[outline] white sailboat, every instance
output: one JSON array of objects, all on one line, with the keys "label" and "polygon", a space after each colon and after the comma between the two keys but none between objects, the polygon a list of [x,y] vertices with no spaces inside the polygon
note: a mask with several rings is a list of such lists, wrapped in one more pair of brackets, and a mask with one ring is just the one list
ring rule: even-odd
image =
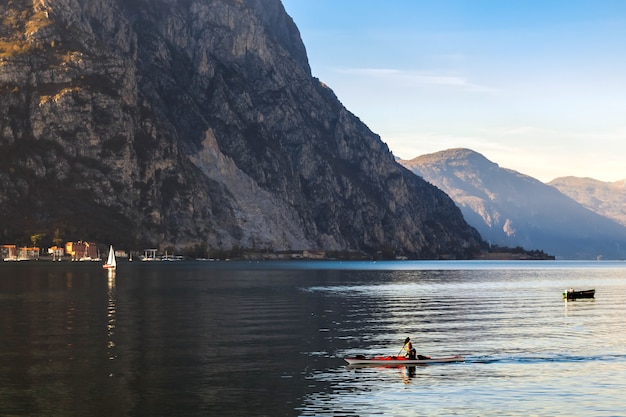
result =
[{"label": "white sailboat", "polygon": [[111,244],[107,260],[105,264],[103,264],[103,268],[106,269],[116,269],[116,260],[114,252],[112,245]]}]

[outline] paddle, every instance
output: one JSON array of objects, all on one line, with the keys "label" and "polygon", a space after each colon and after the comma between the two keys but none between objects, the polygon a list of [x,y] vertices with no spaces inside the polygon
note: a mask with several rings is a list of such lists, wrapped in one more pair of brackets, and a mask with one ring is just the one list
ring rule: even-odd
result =
[{"label": "paddle", "polygon": [[406,345],[410,340],[410,339],[411,338],[407,337],[404,342],[403,346],[400,351],[396,356],[398,357]]}]

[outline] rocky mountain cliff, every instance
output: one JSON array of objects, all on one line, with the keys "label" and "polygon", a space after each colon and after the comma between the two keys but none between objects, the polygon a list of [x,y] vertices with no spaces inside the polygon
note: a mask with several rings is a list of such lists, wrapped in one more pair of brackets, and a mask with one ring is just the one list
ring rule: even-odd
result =
[{"label": "rocky mountain cliff", "polygon": [[357,250],[371,252],[386,248],[416,258],[465,257],[477,248],[481,237],[465,222],[458,208],[446,195],[397,164],[385,144],[341,104],[330,89],[312,76],[299,32],[278,0],[12,0],[0,3],[0,221],[2,240],[22,239],[33,233],[51,234],[58,228],[65,239],[89,239],[133,247],[144,245],[207,245],[212,248]]},{"label": "rocky mountain cliff", "polygon": [[555,179],[547,183],[587,208],[603,216],[615,220],[626,227],[626,179],[614,182],[604,182],[589,178],[581,178],[569,176]]},{"label": "rocky mountain cliff", "polygon": [[451,149],[401,162],[406,167],[443,190],[459,205],[468,222],[478,230],[486,241],[502,246],[521,246],[527,249],[540,249],[560,258],[571,259],[595,259],[598,255],[608,259],[624,259],[626,255],[626,227],[589,210],[552,187],[518,172],[500,167],[480,154],[468,149]]}]

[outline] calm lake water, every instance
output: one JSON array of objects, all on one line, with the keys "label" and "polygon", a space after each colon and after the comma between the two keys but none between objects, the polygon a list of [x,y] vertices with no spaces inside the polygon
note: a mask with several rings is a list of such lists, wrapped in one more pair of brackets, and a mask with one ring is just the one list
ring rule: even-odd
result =
[{"label": "calm lake water", "polygon": [[[112,277],[97,264],[36,262],[0,264],[0,415],[7,416],[430,416],[470,415],[477,416],[614,416],[626,414],[626,268],[625,262],[388,262],[368,263],[328,262],[266,263],[204,262],[122,263]],[[343,356],[358,354],[398,354],[405,337],[410,336],[419,353],[435,356],[466,355],[463,363],[407,367],[346,368]],[[596,289],[596,299],[563,302],[561,294],[565,288]]]}]

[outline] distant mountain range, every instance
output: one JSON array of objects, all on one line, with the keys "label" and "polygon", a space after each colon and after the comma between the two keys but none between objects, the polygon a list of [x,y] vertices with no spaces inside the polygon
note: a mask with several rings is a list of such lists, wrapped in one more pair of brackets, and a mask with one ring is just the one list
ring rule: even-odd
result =
[{"label": "distant mountain range", "polygon": [[564,194],[575,200],[589,209],[601,215],[617,221],[626,227],[626,179],[614,182],[604,182],[589,178],[579,178],[570,176],[555,179],[547,184],[556,188]]},{"label": "distant mountain range", "polygon": [[400,160],[401,164],[448,194],[460,208],[469,224],[476,228],[485,240],[492,244],[543,250],[562,259],[624,259],[626,255],[626,227],[624,223],[624,205],[625,197],[623,183],[604,183],[593,180],[573,178],[563,178],[555,180],[550,184],[545,184],[534,178],[506,168],[502,168],[482,155],[469,149],[452,149],[425,155],[410,160]]}]

